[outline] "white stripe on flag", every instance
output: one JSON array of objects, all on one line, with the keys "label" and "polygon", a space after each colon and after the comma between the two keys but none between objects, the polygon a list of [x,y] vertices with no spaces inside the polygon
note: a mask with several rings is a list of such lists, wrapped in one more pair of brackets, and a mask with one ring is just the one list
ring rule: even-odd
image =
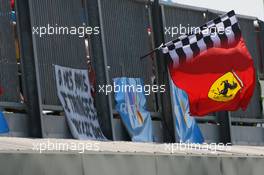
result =
[{"label": "white stripe on flag", "polygon": [[213,42],[215,48],[216,47],[217,48],[221,46],[221,41],[217,34],[217,32],[214,33],[213,32],[211,36],[210,36]]},{"label": "white stripe on flag", "polygon": [[188,61],[193,58],[193,52],[191,48],[190,49],[190,45],[187,45],[183,47],[184,53],[185,51],[187,61]]},{"label": "white stripe on flag", "polygon": [[228,44],[230,44],[234,43],[235,39],[235,37],[234,32],[233,32],[231,27],[227,27],[225,30],[225,33],[228,39]]},{"label": "white stripe on flag", "polygon": [[178,54],[177,54],[175,49],[170,51],[169,52],[169,53],[173,61],[173,65],[175,66],[179,65],[179,58]]}]

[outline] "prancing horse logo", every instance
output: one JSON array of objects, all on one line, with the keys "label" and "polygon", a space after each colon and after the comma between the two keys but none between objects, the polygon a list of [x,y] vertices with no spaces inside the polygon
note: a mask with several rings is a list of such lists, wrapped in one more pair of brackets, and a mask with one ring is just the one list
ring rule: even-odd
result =
[{"label": "prancing horse logo", "polygon": [[219,95],[223,95],[223,96],[227,97],[227,94],[229,89],[232,90],[236,88],[237,88],[237,83],[233,82],[231,85],[228,81],[229,80],[225,80],[223,81],[222,81],[221,85],[225,84],[224,85],[224,89],[220,90],[218,89],[220,88],[217,88],[219,93]]},{"label": "prancing horse logo", "polygon": [[239,78],[234,72],[228,72],[222,76],[215,81],[211,87],[208,93],[208,97],[213,100],[215,101],[222,102],[226,102],[231,100],[235,98],[236,94],[242,89],[243,85],[243,83]]}]

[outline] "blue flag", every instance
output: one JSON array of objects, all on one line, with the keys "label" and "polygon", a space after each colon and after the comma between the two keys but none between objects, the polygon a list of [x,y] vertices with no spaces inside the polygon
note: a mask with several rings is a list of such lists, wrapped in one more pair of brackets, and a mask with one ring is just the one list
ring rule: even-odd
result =
[{"label": "blue flag", "polygon": [[3,113],[1,111],[0,114],[0,133],[5,133],[9,132],[9,128]]},{"label": "blue flag", "polygon": [[146,100],[143,88],[144,87],[143,82],[140,78],[130,78],[122,77],[120,78],[115,78],[114,83],[115,99],[117,103],[116,105],[116,109],[119,113],[122,120],[130,136],[132,141],[139,142],[153,142],[152,129],[152,125],[151,116],[149,112],[145,108]]},{"label": "blue flag", "polygon": [[184,91],[175,86],[171,79],[170,82],[172,94],[173,114],[173,116],[175,119],[175,125],[177,133],[176,133],[179,137],[181,142],[186,143],[203,143],[204,141],[202,134],[198,125],[196,122],[194,117],[190,116],[190,112],[188,96]]}]

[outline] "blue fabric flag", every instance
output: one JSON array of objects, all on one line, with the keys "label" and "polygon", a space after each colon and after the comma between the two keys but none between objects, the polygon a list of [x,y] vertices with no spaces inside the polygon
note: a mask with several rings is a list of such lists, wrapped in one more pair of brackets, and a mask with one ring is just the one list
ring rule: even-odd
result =
[{"label": "blue fabric flag", "polygon": [[145,109],[146,100],[144,92],[144,88],[143,81],[139,78],[130,78],[122,77],[120,78],[114,78],[114,85],[115,99],[117,103],[116,105],[116,109],[119,113],[124,124],[130,136],[132,141],[137,142],[153,142],[151,114]]},{"label": "blue fabric flag", "polygon": [[9,132],[9,128],[4,116],[4,115],[1,111],[0,113],[0,133],[5,133]]},{"label": "blue fabric flag", "polygon": [[190,112],[188,96],[184,91],[175,86],[171,79],[170,82],[172,94],[173,112],[173,116],[175,119],[176,134],[179,136],[181,142],[186,143],[195,143],[199,144],[204,142],[204,139],[197,123],[196,122],[194,117],[190,116]]}]

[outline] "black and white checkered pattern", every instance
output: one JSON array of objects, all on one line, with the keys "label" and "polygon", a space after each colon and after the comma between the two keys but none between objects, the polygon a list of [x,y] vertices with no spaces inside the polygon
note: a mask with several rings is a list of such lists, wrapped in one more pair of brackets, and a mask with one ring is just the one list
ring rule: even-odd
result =
[{"label": "black and white checkered pattern", "polygon": [[237,18],[234,11],[231,11],[213,20],[208,22],[204,25],[200,27],[195,29],[192,33],[182,36],[175,40],[165,44],[160,48],[164,54],[169,54],[173,61],[175,66],[190,60],[200,54],[200,53],[213,47],[222,47],[226,48],[240,40],[241,34]]}]

